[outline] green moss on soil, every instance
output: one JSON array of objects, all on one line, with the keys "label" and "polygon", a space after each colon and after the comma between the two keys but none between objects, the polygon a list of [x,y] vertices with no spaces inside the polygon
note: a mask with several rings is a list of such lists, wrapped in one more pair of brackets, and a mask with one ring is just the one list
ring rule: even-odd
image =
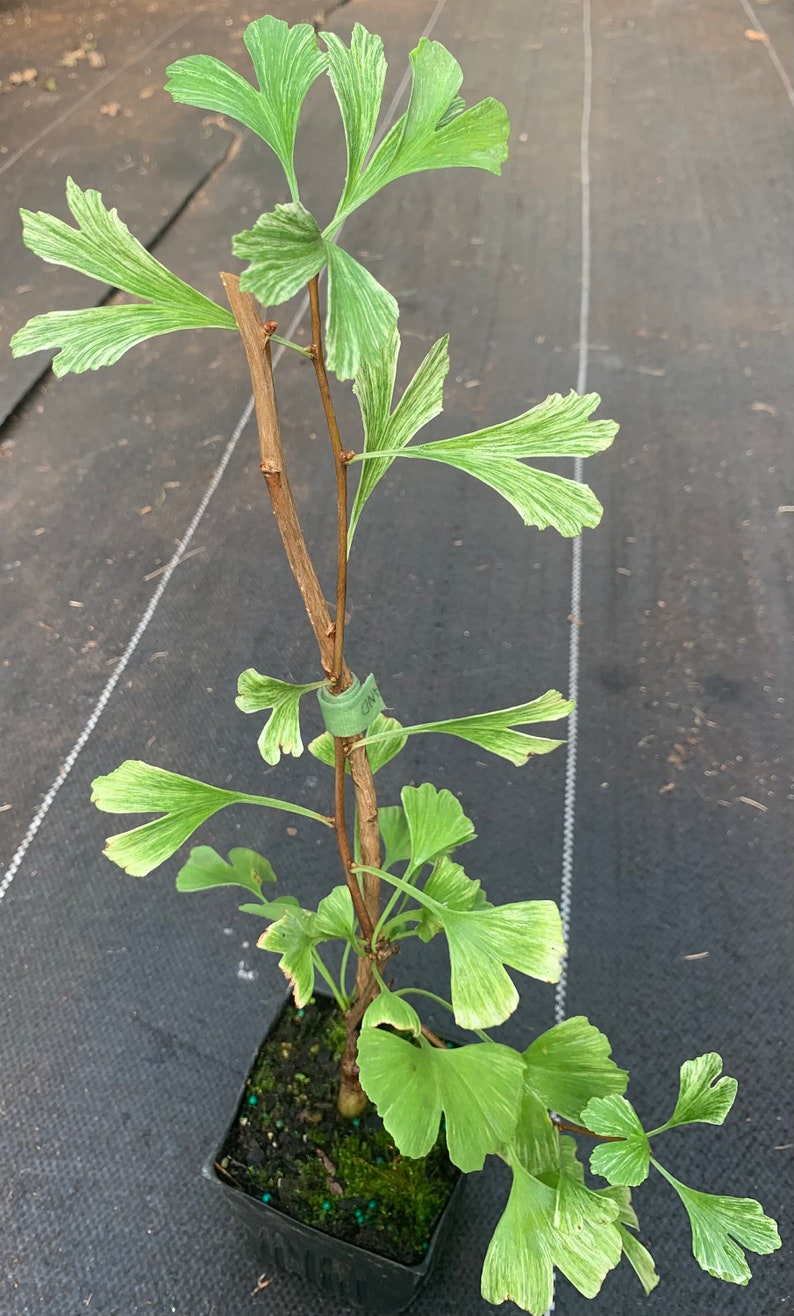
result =
[{"label": "green moss on soil", "polygon": [[321,999],[300,1012],[289,1002],[254,1062],[235,1121],[222,1149],[218,1167],[244,1191],[295,1218],[349,1242],[407,1264],[418,1264],[426,1250],[435,1224],[454,1187],[458,1174],[447,1158],[443,1132],[427,1157],[416,1160],[401,1157],[372,1106],[353,1123],[340,1119],[336,1107],[339,1062],[344,1048],[344,1025],[334,1005]]}]

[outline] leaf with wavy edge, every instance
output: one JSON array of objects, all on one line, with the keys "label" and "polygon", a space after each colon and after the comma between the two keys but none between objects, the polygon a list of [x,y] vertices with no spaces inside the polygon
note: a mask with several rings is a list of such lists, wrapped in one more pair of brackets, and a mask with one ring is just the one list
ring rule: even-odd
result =
[{"label": "leaf with wavy edge", "polygon": [[238,677],[238,696],[235,701],[238,708],[245,713],[250,713],[272,709],[272,714],[265,724],[257,742],[260,753],[266,762],[274,765],[280,761],[282,751],[296,757],[302,754],[304,748],[300,731],[300,700],[307,693],[314,691],[325,685],[325,681],[300,685],[289,683],[263,675],[250,668]]},{"label": "leaf with wavy edge", "polygon": [[738,1089],[737,1079],[726,1076],[720,1077],[722,1070],[722,1057],[716,1053],[708,1053],[683,1063],[680,1070],[679,1094],[673,1114],[667,1122],[647,1135],[652,1136],[678,1126],[696,1122],[703,1122],[718,1125],[722,1124],[732,1108]]},{"label": "leaf with wavy edge", "polygon": [[[362,363],[354,383],[354,392],[358,399],[364,427],[364,452],[372,459],[380,450],[393,451],[402,448],[432,419],[443,411],[443,382],[449,370],[448,334],[441,338],[432,346],[405,389],[395,408],[391,411],[400,345],[400,334],[395,330],[378,355]],[[363,467],[353,503],[348,532],[348,552],[361,514],[374,488],[393,462],[393,455],[374,460],[367,460]]]},{"label": "leaf with wavy edge", "polygon": [[439,790],[428,782],[417,787],[407,786],[402,789],[401,798],[409,835],[411,849],[409,867],[409,873],[415,873],[425,864],[474,839],[476,835],[470,819],[466,816],[458,799],[449,790]]},{"label": "leaf with wavy edge", "polygon": [[508,1139],[515,1124],[521,1089],[521,1057],[510,1048],[494,1043],[478,1043],[444,1051],[430,1045],[421,1037],[417,1045],[377,1028],[365,1028],[360,1035],[358,1053],[362,1085],[402,1154],[416,1159],[428,1155],[438,1136],[441,1114],[445,1113],[447,1146],[451,1161],[466,1173],[481,1169],[486,1156]]},{"label": "leaf with wavy edge", "polygon": [[[403,738],[417,734],[448,734],[466,740],[519,766],[526,764],[531,756],[550,752],[566,742],[559,740],[532,736],[513,728],[533,723],[558,720],[569,715],[575,706],[574,702],[563,698],[559,691],[552,690],[528,703],[492,712],[401,727],[400,732]],[[373,723],[368,732],[365,743],[374,748],[377,744],[387,742],[391,735],[390,731],[379,731]]]},{"label": "leaf with wavy edge", "polygon": [[349,890],[346,885],[338,885],[319,903],[316,913],[301,908],[290,909],[279,919],[270,925],[257,941],[257,947],[280,955],[279,967],[292,986],[296,1006],[302,1009],[309,1001],[314,991],[314,965],[313,950],[323,941],[340,939],[355,946],[355,915]]},{"label": "leaf with wavy edge", "polygon": [[584,1124],[595,1133],[618,1141],[603,1143],[594,1149],[590,1157],[590,1165],[593,1173],[603,1176],[610,1184],[635,1186],[644,1181],[649,1174],[650,1154],[648,1138],[631,1103],[624,1096],[614,1094],[593,1098],[582,1108],[581,1117]]},{"label": "leaf with wavy edge", "polygon": [[298,200],[298,187],[294,167],[294,148],[300,112],[308,90],[327,65],[327,56],[318,48],[314,27],[307,23],[292,25],[267,15],[248,24],[243,38],[256,72],[259,89],[215,57],[203,55],[188,56],[168,66],[166,89],[175,101],[231,116],[249,128],[270,146],[282,164],[294,199]]},{"label": "leaf with wavy edge", "polygon": [[330,819],[302,806],[268,797],[220,789],[142,762],[128,760],[108,775],[96,778],[92,783],[92,801],[100,811],[111,813],[160,813],[164,815],[129,831],[107,838],[105,856],[132,875],[144,876],[175,853],[200,825],[221,809],[236,803],[255,804],[310,818],[330,826]]},{"label": "leaf with wavy edge", "polygon": [[21,210],[24,244],[46,262],[65,266],[145,300],[145,304],[93,307],[72,311],[56,311],[33,317],[11,339],[12,354],[17,357],[41,350],[59,350],[52,367],[57,377],[113,364],[131,347],[150,338],[183,329],[212,327],[234,330],[235,324],[232,314],[184,282],[154,258],[130,232],[115,209],[107,210],[98,191],[90,189],[84,191],[69,177],[66,188],[67,201],[78,228],[46,213]]},{"label": "leaf with wavy edge", "polygon": [[363,171],[345,193],[330,228],[335,230],[346,216],[390,182],[409,173],[451,167],[479,168],[498,175],[508,153],[509,120],[504,105],[490,97],[462,113],[458,93],[464,76],[457,62],[441,43],[422,38],[410,55],[412,86],[407,110],[386,135]]},{"label": "leaf with wavy edge", "polygon": [[573,1016],[541,1034],[524,1053],[527,1066],[527,1083],[549,1109],[566,1118],[579,1122],[584,1107],[591,1098],[625,1091],[629,1077],[628,1072],[619,1068],[611,1058],[611,1047],[608,1039],[583,1016]]},{"label": "leaf with wavy edge", "polygon": [[[588,456],[610,446],[618,427],[613,421],[589,421],[587,417],[601,401],[597,393],[580,396],[571,391],[566,398],[556,393],[529,411],[509,421],[470,434],[378,453],[378,462],[386,456],[426,459],[446,463],[479,479],[512,504],[526,523],[542,529],[552,527],[565,537],[577,536],[585,526],[598,526],[604,509],[589,487],[569,478],[524,465],[522,458],[532,456]],[[368,453],[358,453],[354,461],[369,461]]]},{"label": "leaf with wavy edge", "polygon": [[713,1277],[742,1286],[746,1285],[752,1277],[743,1249],[762,1255],[770,1254],[782,1245],[775,1221],[766,1215],[756,1200],[714,1195],[693,1190],[676,1179],[654,1158],[653,1165],[673,1187],[683,1203],[691,1224],[693,1253],[699,1265]]}]

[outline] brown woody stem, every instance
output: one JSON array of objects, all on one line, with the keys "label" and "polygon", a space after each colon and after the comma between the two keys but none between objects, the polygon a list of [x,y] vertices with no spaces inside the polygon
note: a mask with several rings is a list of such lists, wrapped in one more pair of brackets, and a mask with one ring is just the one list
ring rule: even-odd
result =
[{"label": "brown woody stem", "polygon": [[272,371],[269,326],[262,323],[254,296],[240,290],[238,277],[223,273],[221,278],[240,332],[249,368],[254,396],[260,451],[260,468],[265,479],[273,510],[289,564],[299,589],[318,644],[323,669],[330,677],[334,667],[334,626],[301,529],[285,466]]}]

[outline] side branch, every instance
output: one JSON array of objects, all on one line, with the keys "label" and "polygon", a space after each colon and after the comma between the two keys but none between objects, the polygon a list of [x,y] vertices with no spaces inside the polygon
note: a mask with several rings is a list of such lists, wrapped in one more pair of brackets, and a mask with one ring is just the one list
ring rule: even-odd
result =
[{"label": "side branch", "polygon": [[238,277],[224,272],[221,277],[231,309],[239,328],[249,368],[254,396],[260,451],[260,468],[265,479],[274,513],[289,564],[299,589],[318,644],[322,666],[329,677],[334,671],[334,625],[301,529],[285,466],[272,371],[269,327],[262,323],[254,296],[240,290]]}]

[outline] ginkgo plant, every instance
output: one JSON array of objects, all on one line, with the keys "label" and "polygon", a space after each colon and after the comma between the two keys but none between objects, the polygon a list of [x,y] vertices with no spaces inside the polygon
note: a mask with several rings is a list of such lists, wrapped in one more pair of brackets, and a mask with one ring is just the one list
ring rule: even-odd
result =
[{"label": "ginkgo plant", "polygon": [[[608,1039],[584,1017],[567,1018],[518,1051],[490,1036],[519,1005],[513,973],[555,983],[565,954],[560,913],[548,899],[498,903],[457,857],[476,833],[456,795],[429,783],[403,786],[399,801],[379,802],[374,777],[414,735],[455,736],[518,766],[563,744],[533,729],[565,719],[573,705],[557,691],[519,693],[515,706],[404,725],[386,713],[373,676],[357,679],[345,663],[347,565],[359,521],[392,462],[430,460],[466,472],[505,500],[530,525],[570,537],[598,524],[603,510],[589,486],[530,464],[532,459],[590,457],[611,445],[617,425],[592,419],[599,397],[555,394],[522,415],[461,436],[417,443],[418,432],[442,411],[449,338],[435,342],[395,402],[400,342],[397,300],[339,244],[347,217],[388,185],[411,173],[464,166],[498,174],[507,156],[508,120],[504,106],[489,97],[469,109],[460,95],[461,67],[443,45],[423,38],[410,56],[412,84],[406,111],[382,137],[377,131],[386,67],[381,39],[356,23],[349,46],[333,34],[263,16],[245,30],[257,85],[210,56],[188,56],[169,67],[167,89],[176,101],[233,117],[262,139],[282,164],[289,197],[233,239],[233,253],[247,264],[240,276],[221,274],[229,310],[202,295],[151,256],[98,194],[67,181],[67,201],[76,227],[48,214],[22,211],[25,244],[46,261],[71,267],[139,299],[136,303],[37,315],[13,336],[14,354],[53,349],[56,376],[109,366],[139,342],[179,329],[222,329],[240,334],[253,382],[262,471],[284,546],[318,645],[322,676],[299,685],[249,669],[240,675],[238,705],[245,714],[266,714],[257,745],[267,765],[302,752],[300,701],[317,697],[326,729],[308,749],[334,773],[318,810],[244,790],[221,789],[143,762],[127,762],[93,783],[93,802],[106,813],[159,815],[108,840],[105,854],[129,873],[143,877],[172,856],[218,810],[244,804],[298,814],[335,833],[342,877],[311,910],[278,889],[272,865],[256,851],[238,847],[225,858],[206,845],[194,846],[175,879],[181,892],[233,886],[246,893],[242,910],[267,923],[257,945],[277,955],[300,1009],[308,1005],[321,974],[343,1015],[346,1040],[339,1081],[339,1116],[353,1121],[371,1101],[403,1157],[423,1157],[436,1144],[443,1123],[449,1157],[463,1173],[481,1169],[488,1156],[500,1157],[512,1169],[512,1189],[484,1259],[482,1293],[493,1304],[510,1300],[537,1316],[551,1306],[555,1268],[590,1298],[624,1256],[647,1293],[658,1283],[653,1260],[639,1239],[631,1193],[653,1170],[678,1194],[689,1217],[695,1258],[712,1276],[743,1285],[751,1278],[744,1252],[768,1253],[780,1246],[776,1226],[753,1200],[707,1194],[680,1183],[656,1158],[657,1141],[681,1125],[724,1122],[737,1091],[713,1052],[683,1063],[676,1109],[662,1126],[647,1131],[624,1095],[629,1075],[612,1060]],[[330,439],[336,482],[337,567],[335,609],[328,606],[299,523],[279,427],[271,352],[275,340],[312,359]],[[324,230],[301,203],[293,153],[301,107],[312,84],[327,75],[338,102],[347,148],[347,169],[336,211]],[[395,978],[393,958],[406,937],[428,942],[445,937],[450,967],[449,1000]],[[308,349],[282,339],[258,308],[278,306],[308,286],[312,343]],[[353,383],[364,427],[360,451],[344,446],[326,371]],[[424,1024],[416,1006],[428,998],[449,1011],[473,1040],[450,1049]],[[589,1168],[602,1187],[587,1184],[577,1138],[595,1141]],[[329,941],[343,948],[339,970],[321,949]],[[349,471],[356,466],[360,479],[349,505]],[[355,802],[353,825],[348,824],[349,777]],[[324,272],[326,315],[321,316],[320,277]]]}]

